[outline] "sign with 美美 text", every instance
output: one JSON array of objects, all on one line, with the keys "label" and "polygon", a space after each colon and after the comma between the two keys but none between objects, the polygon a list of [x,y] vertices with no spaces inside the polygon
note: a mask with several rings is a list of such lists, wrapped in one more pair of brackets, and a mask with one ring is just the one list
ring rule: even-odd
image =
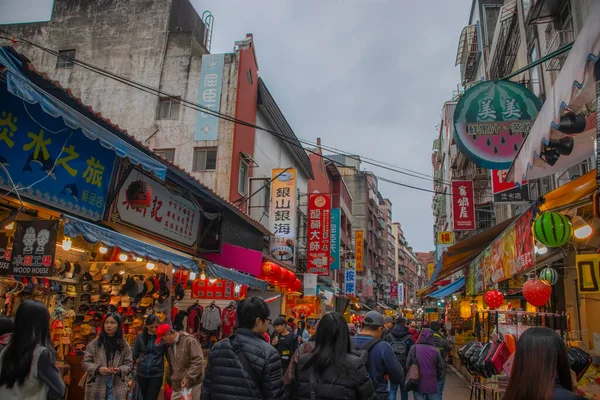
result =
[{"label": "sign with \u7f8e\u7f8e text", "polygon": [[[200,218],[200,211],[192,202],[181,196],[171,192],[163,184],[159,183],[137,171],[132,170],[122,186],[116,199],[119,218],[121,222],[157,235],[174,242],[189,246],[193,246],[198,239]],[[131,184],[141,180],[151,186],[152,198],[150,206],[146,208],[137,208],[128,201],[126,193]]]},{"label": "sign with \u7f8e\u7f8e text", "polygon": [[457,180],[452,182],[452,202],[453,224],[453,231],[461,231],[476,230],[475,221],[474,192],[473,191],[473,181]]},{"label": "sign with \u7f8e\u7f8e text", "polygon": [[363,265],[364,259],[364,230],[357,230],[355,233],[355,248],[356,270],[358,272],[364,272],[364,263]]},{"label": "sign with \u7f8e\u7f8e text", "polygon": [[112,150],[103,147],[101,143],[90,139],[78,129],[72,129],[65,124],[63,118],[55,118],[43,111],[39,104],[30,104],[9,93],[4,85],[0,85],[0,162],[10,175],[0,168],[0,188],[14,191],[13,183],[18,188],[20,196],[32,199],[52,208],[58,209],[93,220],[99,220],[103,218],[108,190],[111,181],[116,155]]},{"label": "sign with \u7f8e\u7f8e text", "polygon": [[272,169],[271,200],[269,218],[269,228],[272,233],[270,241],[270,251],[273,257],[281,261],[286,261],[292,264],[294,263],[296,230],[296,170],[293,168],[286,169]]},{"label": "sign with \u7f8e\u7f8e text", "polygon": [[333,208],[331,211],[331,217],[330,236],[331,240],[330,247],[330,270],[336,270],[340,269],[340,239],[339,235],[341,224],[341,212],[340,208]]},{"label": "sign with \u7f8e\u7f8e text", "polygon": [[351,259],[347,259],[344,264],[344,292],[346,295],[355,296],[356,275],[355,264],[355,260]]},{"label": "sign with \u7f8e\u7f8e text", "polygon": [[[224,63],[224,54],[207,54],[202,56],[199,94],[199,98],[198,102],[200,106],[214,112],[219,112],[221,99]],[[203,111],[198,111],[196,121],[194,140],[218,140],[219,117]]]},{"label": "sign with \u7f8e\u7f8e text", "polygon": [[331,201],[330,194],[310,194],[308,208],[308,226],[307,231],[308,235],[307,254],[307,273],[327,276],[330,272],[329,264],[330,254],[330,233],[331,211]]},{"label": "sign with \u7f8e\u7f8e text", "polygon": [[478,166],[490,169],[508,169],[528,134],[542,106],[540,99],[524,86],[507,80],[490,80],[475,85],[470,88],[461,96],[454,110],[454,138],[458,148],[468,159]]},{"label": "sign with \u7f8e\u7f8e text", "polygon": [[49,221],[41,220],[35,221],[21,221],[15,222],[15,232],[10,262],[7,270],[0,273],[7,275],[32,276],[41,276],[45,277],[52,276],[54,271],[54,261],[56,249],[57,232],[59,224],[58,220]]}]

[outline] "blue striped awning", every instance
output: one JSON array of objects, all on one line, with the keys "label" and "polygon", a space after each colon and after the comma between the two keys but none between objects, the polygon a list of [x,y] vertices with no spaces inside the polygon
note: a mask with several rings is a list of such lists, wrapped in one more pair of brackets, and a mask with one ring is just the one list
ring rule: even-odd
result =
[{"label": "blue striped awning", "polygon": [[461,276],[461,278],[450,284],[428,295],[430,297],[436,298],[438,299],[443,298],[452,294],[462,289],[465,285],[465,278]]},{"label": "blue striped awning", "polygon": [[266,290],[268,287],[268,283],[262,280],[235,270],[223,267],[213,263],[207,265],[207,272],[209,276],[213,276],[219,278],[226,279],[237,283],[246,285],[257,289]]}]

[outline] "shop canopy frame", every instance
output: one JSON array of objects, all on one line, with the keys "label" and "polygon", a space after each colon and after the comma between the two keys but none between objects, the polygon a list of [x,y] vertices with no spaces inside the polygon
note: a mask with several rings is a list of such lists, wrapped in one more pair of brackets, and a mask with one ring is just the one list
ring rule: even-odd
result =
[{"label": "shop canopy frame", "polygon": [[464,288],[465,284],[465,277],[462,277],[444,287],[439,289],[436,291],[429,294],[428,297],[436,298],[437,299],[441,299],[453,294]]},{"label": "shop canopy frame", "polygon": [[[167,265],[171,264],[176,267],[182,267],[197,273],[199,270],[198,266],[199,262],[192,257],[165,247],[151,243],[151,239],[140,240],[92,223],[67,215],[63,215],[65,220],[64,231],[65,236],[73,238],[80,236],[87,242],[93,244],[101,243],[110,247],[117,247],[123,251],[136,254]],[[259,289],[264,290],[268,288],[267,282],[231,269],[209,262],[205,268],[208,275],[242,284]]]}]

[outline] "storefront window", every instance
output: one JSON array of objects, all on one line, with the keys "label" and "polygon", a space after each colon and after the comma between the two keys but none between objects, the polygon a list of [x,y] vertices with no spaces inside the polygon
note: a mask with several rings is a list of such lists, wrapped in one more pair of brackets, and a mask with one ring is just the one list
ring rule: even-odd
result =
[{"label": "storefront window", "polygon": [[[539,97],[543,94],[543,87],[541,79],[542,72],[541,69],[541,64],[531,69],[531,78],[530,76],[531,82],[532,90],[535,95]],[[539,55],[536,42],[534,43],[531,49],[529,54],[530,62],[533,63],[539,59]]]}]

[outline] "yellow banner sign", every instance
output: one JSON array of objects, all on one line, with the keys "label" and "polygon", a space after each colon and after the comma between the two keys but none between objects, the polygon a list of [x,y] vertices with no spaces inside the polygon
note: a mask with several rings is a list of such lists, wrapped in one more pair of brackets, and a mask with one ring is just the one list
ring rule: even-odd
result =
[{"label": "yellow banner sign", "polygon": [[356,268],[356,272],[364,272],[364,232],[361,230],[357,230],[355,233],[355,250]]},{"label": "yellow banner sign", "polygon": [[435,264],[433,263],[428,263],[427,266],[428,282],[431,278],[431,276],[432,276],[435,269]]},{"label": "yellow banner sign", "polygon": [[438,244],[452,244],[454,243],[453,238],[453,233],[450,231],[445,231],[441,232],[438,232]]},{"label": "yellow banner sign", "polygon": [[600,293],[600,254],[585,254],[585,255],[576,255],[577,277],[579,293]]}]

